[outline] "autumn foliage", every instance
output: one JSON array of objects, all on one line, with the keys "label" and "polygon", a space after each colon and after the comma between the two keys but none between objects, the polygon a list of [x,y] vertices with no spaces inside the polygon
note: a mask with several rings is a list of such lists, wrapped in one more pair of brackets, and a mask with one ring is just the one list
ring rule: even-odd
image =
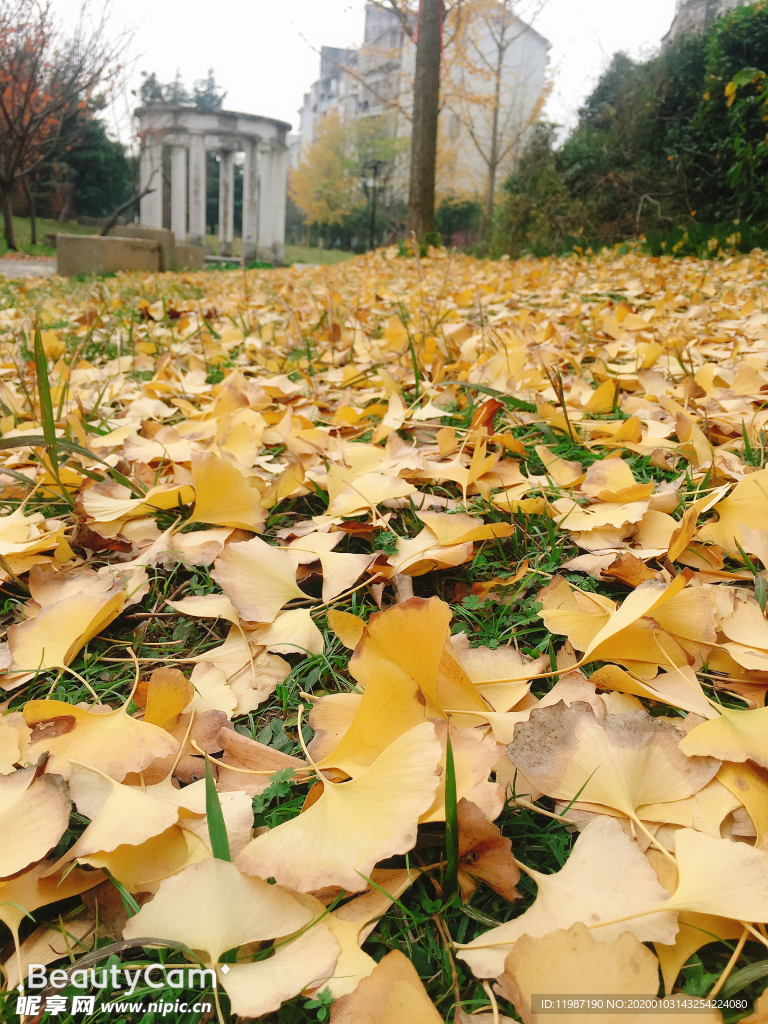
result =
[{"label": "autumn foliage", "polygon": [[50,3],[37,3],[33,0],[3,0],[0,4],[0,202],[3,212],[5,237],[8,248],[15,248],[12,218],[13,189],[38,169],[60,147],[65,147],[79,130],[80,117],[88,108],[96,88],[118,70],[116,66],[122,43],[107,40],[103,21],[90,28],[85,20],[88,12],[85,7],[70,37],[54,19]]},{"label": "autumn foliage", "polygon": [[[201,966],[217,979],[213,1015],[298,1021],[308,1006],[336,1024],[537,1019],[536,995],[727,995],[760,1022],[768,904],[768,619],[768,470],[765,459],[768,328],[764,253],[707,262],[614,253],[558,260],[481,262],[439,250],[407,261],[390,248],[339,266],[225,274],[127,275],[98,282],[6,286],[11,301],[0,311],[2,678],[5,700],[0,725],[0,882],[8,1005],[31,962],[74,970],[116,953],[129,965]],[[724,1019],[716,1005],[700,1012],[709,1021]]]}]

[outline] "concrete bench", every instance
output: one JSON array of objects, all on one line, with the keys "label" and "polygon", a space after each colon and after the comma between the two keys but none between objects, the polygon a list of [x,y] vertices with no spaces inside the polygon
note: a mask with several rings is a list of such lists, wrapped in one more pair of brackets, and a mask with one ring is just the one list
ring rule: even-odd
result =
[{"label": "concrete bench", "polygon": [[158,272],[161,268],[162,251],[160,243],[154,239],[70,234],[56,234],[57,273],[63,276],[72,276],[83,273],[103,274],[120,271],[141,271]]},{"label": "concrete bench", "polygon": [[127,225],[119,228],[121,235],[111,236],[59,234],[55,235],[57,254],[57,272],[64,277],[84,273],[104,274],[109,272],[128,271],[199,270],[203,268],[203,247],[175,243],[173,232],[163,229],[146,228],[136,225]]}]

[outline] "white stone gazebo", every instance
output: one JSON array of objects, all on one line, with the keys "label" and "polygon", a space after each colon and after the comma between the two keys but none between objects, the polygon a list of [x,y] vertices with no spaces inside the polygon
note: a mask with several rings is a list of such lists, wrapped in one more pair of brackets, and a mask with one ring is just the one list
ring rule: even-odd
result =
[{"label": "white stone gazebo", "polygon": [[219,255],[232,255],[234,227],[234,166],[236,152],[244,152],[242,224],[243,255],[246,263],[256,259],[281,263],[283,259],[288,151],[285,139],[291,125],[273,119],[237,112],[153,104],[134,111],[139,124],[141,192],[150,185],[154,190],[140,200],[140,224],[151,227],[163,227],[163,145],[171,147],[171,228],[180,243],[188,238],[192,245],[204,245],[206,230],[206,150],[220,151],[219,186]]}]

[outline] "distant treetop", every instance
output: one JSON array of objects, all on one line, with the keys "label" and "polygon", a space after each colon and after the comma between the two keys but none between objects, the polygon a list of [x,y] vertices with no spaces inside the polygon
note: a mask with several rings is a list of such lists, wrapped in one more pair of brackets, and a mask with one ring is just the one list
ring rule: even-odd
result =
[{"label": "distant treetop", "polygon": [[223,101],[227,94],[216,83],[214,70],[210,67],[206,77],[196,80],[190,93],[187,89],[178,70],[173,81],[169,83],[160,83],[155,72],[142,72],[142,82],[137,91],[141,106],[168,105],[194,107],[201,110],[218,110],[222,108]]}]

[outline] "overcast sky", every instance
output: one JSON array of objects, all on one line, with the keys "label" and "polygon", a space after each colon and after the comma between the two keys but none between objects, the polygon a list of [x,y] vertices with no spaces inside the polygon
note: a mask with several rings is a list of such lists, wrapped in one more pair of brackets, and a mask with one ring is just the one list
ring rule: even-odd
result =
[{"label": "overcast sky", "polygon": [[[317,77],[320,45],[343,47],[359,44],[363,31],[365,0],[188,0],[112,0],[113,25],[126,25],[135,32],[130,52],[136,60],[134,88],[141,70],[156,71],[161,81],[173,79],[177,67],[188,84],[213,67],[218,81],[227,92],[225,107],[280,119],[297,126],[302,95]],[[673,18],[675,0],[643,0],[642,4],[621,0],[549,0],[535,27],[551,42],[550,63],[555,81],[547,112],[549,119],[572,124],[575,113],[614,51],[621,49],[638,56],[657,47]],[[124,127],[132,97],[126,96],[121,104]],[[58,0],[68,6],[74,0]]]}]

